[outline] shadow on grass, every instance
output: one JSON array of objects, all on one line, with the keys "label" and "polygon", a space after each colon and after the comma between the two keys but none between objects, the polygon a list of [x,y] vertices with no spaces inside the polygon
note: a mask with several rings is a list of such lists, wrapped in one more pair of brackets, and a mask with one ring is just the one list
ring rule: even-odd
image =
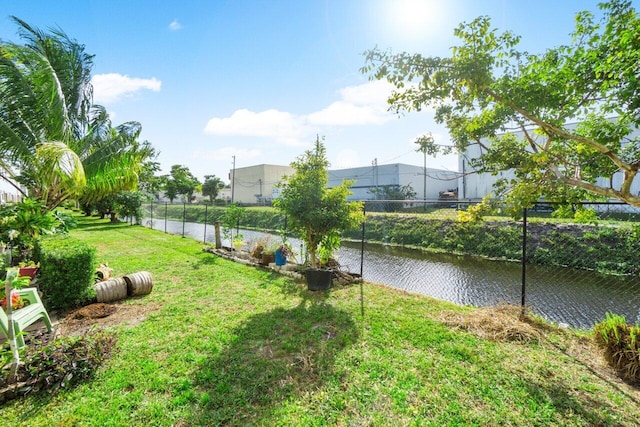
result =
[{"label": "shadow on grass", "polygon": [[[626,420],[620,424],[614,418],[606,417],[605,413],[615,413],[610,404],[606,400],[606,396],[601,399],[593,399],[586,395],[580,396],[576,395],[574,388],[569,385],[556,381],[551,381],[548,385],[533,381],[526,384],[529,393],[536,401],[539,405],[538,416],[542,423],[553,423],[560,419],[568,419],[564,416],[585,421],[590,425],[596,426],[615,425],[632,425],[633,420]],[[554,408],[555,412],[562,415],[556,416],[551,413],[547,413],[547,408]]]},{"label": "shadow on grass", "polygon": [[282,403],[288,400],[296,400],[299,395],[313,394],[333,373],[333,366],[336,355],[355,342],[358,336],[357,330],[350,314],[322,302],[306,300],[293,309],[278,308],[269,312],[255,315],[239,326],[232,332],[233,340],[219,354],[213,355],[200,366],[193,382],[200,395],[199,403],[192,419],[186,420],[188,425],[218,425],[222,424],[241,425],[261,425],[269,422]]},{"label": "shadow on grass", "polygon": [[87,231],[101,231],[112,230],[117,228],[132,227],[129,223],[120,221],[116,222],[111,222],[108,218],[102,219],[98,217],[84,217],[79,220],[77,225],[75,228],[76,230]]}]

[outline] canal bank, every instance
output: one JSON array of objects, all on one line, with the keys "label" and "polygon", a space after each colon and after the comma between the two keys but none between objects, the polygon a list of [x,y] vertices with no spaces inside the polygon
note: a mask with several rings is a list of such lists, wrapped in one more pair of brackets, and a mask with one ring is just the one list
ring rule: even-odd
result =
[{"label": "canal bank", "polygon": [[[363,280],[418,293],[464,305],[489,306],[505,303],[519,305],[521,292],[521,267],[519,263],[484,259],[479,257],[432,253],[417,250],[367,243],[363,255],[358,244],[345,242],[337,253],[337,259],[344,268],[359,274],[362,259]],[[578,328],[589,328],[604,318],[607,312],[624,315],[631,324],[640,321],[640,282],[635,278],[606,275],[590,271],[553,267],[529,266],[527,276],[527,307],[550,321]],[[213,228],[210,224],[206,231],[204,224],[163,220],[152,223],[144,222],[147,226],[174,234],[179,234],[214,243]],[[247,243],[264,233],[250,230],[241,230]],[[293,239],[294,248],[299,248],[299,242]]]}]

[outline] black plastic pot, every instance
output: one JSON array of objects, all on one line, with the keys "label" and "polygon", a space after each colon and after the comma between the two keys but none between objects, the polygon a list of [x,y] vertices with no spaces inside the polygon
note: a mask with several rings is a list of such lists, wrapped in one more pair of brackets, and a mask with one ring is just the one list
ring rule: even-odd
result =
[{"label": "black plastic pot", "polygon": [[309,269],[305,271],[305,274],[308,290],[315,291],[322,291],[327,290],[331,287],[332,277],[332,270]]}]

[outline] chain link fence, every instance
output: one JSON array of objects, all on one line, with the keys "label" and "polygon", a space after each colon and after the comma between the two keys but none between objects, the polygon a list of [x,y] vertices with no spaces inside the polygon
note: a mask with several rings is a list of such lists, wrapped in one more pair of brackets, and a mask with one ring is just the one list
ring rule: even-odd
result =
[{"label": "chain link fence", "polygon": [[[454,200],[438,201],[366,201],[364,227],[349,232],[336,256],[343,269],[362,274],[365,281],[378,283],[466,305],[485,306],[501,304],[523,304],[531,311],[551,321],[579,328],[589,328],[610,312],[625,316],[629,322],[640,322],[640,210],[624,204],[585,204],[562,210],[550,204],[539,204],[523,212],[517,221],[505,215],[486,215],[482,221],[468,221],[474,203]],[[144,226],[214,244],[214,222],[222,220],[226,208],[213,206],[163,203],[145,205]],[[243,235],[247,251],[265,233],[275,242],[286,236],[296,249],[298,261],[304,260],[304,247],[287,230],[286,218],[271,208],[249,208],[237,226],[237,231]]]}]

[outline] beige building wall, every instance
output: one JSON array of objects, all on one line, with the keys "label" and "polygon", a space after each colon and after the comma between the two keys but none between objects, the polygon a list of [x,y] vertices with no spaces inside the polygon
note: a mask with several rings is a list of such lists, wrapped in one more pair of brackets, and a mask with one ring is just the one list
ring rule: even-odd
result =
[{"label": "beige building wall", "polygon": [[293,169],[289,166],[261,164],[253,166],[241,168],[236,168],[235,171],[230,171],[233,201],[242,204],[270,205],[273,195],[274,186],[282,181],[282,176],[293,174]]}]

